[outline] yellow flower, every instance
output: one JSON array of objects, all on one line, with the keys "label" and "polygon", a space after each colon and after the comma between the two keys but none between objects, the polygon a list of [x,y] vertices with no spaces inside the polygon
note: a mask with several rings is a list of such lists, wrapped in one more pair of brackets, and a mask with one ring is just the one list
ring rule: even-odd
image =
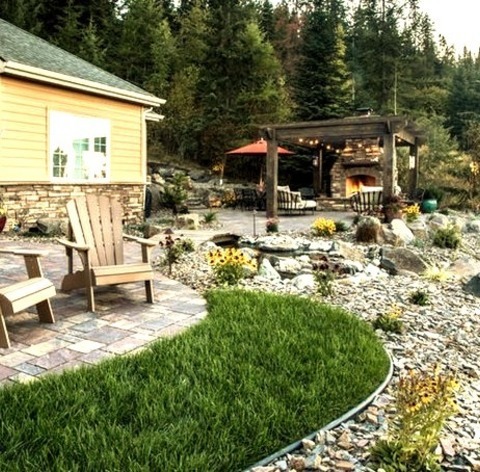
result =
[{"label": "yellow flower", "polygon": [[333,235],[336,230],[336,226],[334,221],[330,219],[323,218],[319,218],[314,221],[312,227],[312,231],[318,236],[328,236]]}]

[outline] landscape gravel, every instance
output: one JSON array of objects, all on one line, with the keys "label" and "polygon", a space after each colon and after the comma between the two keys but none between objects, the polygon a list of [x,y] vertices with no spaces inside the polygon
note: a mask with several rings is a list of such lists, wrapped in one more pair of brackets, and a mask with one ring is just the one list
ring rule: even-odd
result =
[{"label": "landscape gravel", "polygon": [[[438,450],[443,470],[480,472],[480,298],[464,290],[466,277],[451,277],[445,281],[434,281],[413,273],[404,272],[400,275],[391,275],[379,267],[379,261],[375,256],[380,250],[379,245],[356,245],[353,231],[336,234],[335,239],[344,241],[371,256],[371,264],[378,266],[376,271],[340,277],[334,280],[332,295],[321,297],[312,285],[294,285],[289,278],[273,279],[259,276],[241,281],[243,288],[314,297],[347,310],[370,323],[380,314],[389,312],[394,305],[402,309],[405,329],[401,335],[376,330],[394,362],[394,375],[389,385],[366,409],[329,431],[318,431],[314,441],[304,440],[301,447],[279,456],[268,463],[254,468],[254,472],[307,471],[370,471],[368,464],[370,447],[388,432],[388,426],[395,414],[394,398],[398,379],[409,370],[433,371],[436,366],[447,372],[455,372],[462,386],[457,399],[460,411],[446,423]],[[428,243],[409,245],[410,249],[431,265],[446,273],[455,261],[461,260],[472,267],[479,263],[480,234],[463,234],[461,249],[454,250],[437,248]],[[169,276],[201,292],[215,284],[211,269],[205,260],[205,251],[211,247],[211,243],[199,247],[194,253],[184,254]],[[414,290],[421,290],[428,293],[429,303],[424,306],[415,305],[408,300]],[[291,232],[292,237],[312,237],[309,233]],[[158,270],[167,271],[160,258],[156,261]]]}]

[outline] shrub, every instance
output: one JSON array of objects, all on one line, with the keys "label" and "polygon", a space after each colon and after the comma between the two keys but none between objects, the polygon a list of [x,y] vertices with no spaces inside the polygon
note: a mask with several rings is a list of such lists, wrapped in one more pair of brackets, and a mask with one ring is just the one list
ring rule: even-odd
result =
[{"label": "shrub", "polygon": [[192,252],[194,249],[194,244],[192,240],[188,239],[182,240],[178,238],[177,239],[173,239],[172,235],[168,234],[165,238],[165,241],[159,243],[164,248],[165,252],[165,262],[168,266],[169,274],[173,273],[172,272],[173,264],[175,264],[185,252]]},{"label": "shrub", "polygon": [[357,242],[368,243],[377,243],[379,239],[381,226],[380,220],[378,218],[371,216],[365,216],[360,219],[357,226],[356,234],[356,238]]},{"label": "shrub", "polygon": [[449,225],[449,226],[445,228],[441,228],[436,231],[433,237],[433,244],[441,248],[456,249],[460,246],[461,242],[461,235],[459,230],[457,226],[453,225]]},{"label": "shrub", "polygon": [[217,212],[211,211],[209,211],[203,214],[203,219],[204,223],[209,224],[210,224],[217,221],[218,217]]},{"label": "shrub", "polygon": [[333,294],[333,282],[335,278],[334,273],[330,270],[317,270],[313,272],[316,284],[317,293],[323,296],[328,296]]},{"label": "shrub", "polygon": [[414,472],[433,471],[440,471],[441,469],[435,449],[438,444],[441,430],[446,420],[457,411],[455,396],[459,386],[454,376],[450,374],[441,374],[437,369],[434,373],[413,371],[399,380],[396,398],[396,405],[397,417],[390,430],[389,437],[378,442],[371,450],[372,460],[387,472],[402,471]]},{"label": "shrub", "polygon": [[410,294],[409,299],[410,302],[417,305],[424,306],[428,304],[429,302],[429,297],[428,293],[422,290],[416,290]]},{"label": "shrub", "polygon": [[231,247],[224,249],[220,248],[215,250],[210,251],[207,255],[208,263],[212,266],[217,283],[221,285],[236,285],[241,279],[245,277],[250,273],[255,272],[257,268],[256,260],[249,257],[240,249]]},{"label": "shrub", "polygon": [[415,247],[420,249],[424,249],[426,245],[424,240],[420,238],[416,237],[412,242],[411,244]]},{"label": "shrub", "polygon": [[425,272],[421,275],[427,279],[432,281],[441,282],[448,280],[450,277],[450,273],[446,270],[436,266],[432,266],[427,268]]},{"label": "shrub", "polygon": [[188,195],[186,188],[188,181],[188,177],[184,174],[178,171],[173,178],[173,182],[165,186],[163,195],[162,196],[162,202],[167,208],[171,209],[174,215],[175,215],[183,211]]},{"label": "shrub", "polygon": [[314,221],[312,227],[312,231],[314,235],[319,236],[330,236],[334,234],[336,230],[336,226],[334,221],[330,219],[323,218],[319,218]]},{"label": "shrub", "polygon": [[372,323],[374,329],[380,329],[385,332],[392,332],[398,334],[403,333],[404,329],[404,325],[401,319],[402,312],[400,308],[395,305],[394,304],[389,312],[378,315],[376,319]]},{"label": "shrub", "polygon": [[348,224],[344,221],[340,221],[335,221],[335,231],[338,232],[344,232],[348,230],[349,228]]},{"label": "shrub", "polygon": [[195,250],[195,246],[193,240],[187,238],[185,239],[179,240],[178,245],[179,243],[183,250],[183,251],[187,253],[193,252]]}]

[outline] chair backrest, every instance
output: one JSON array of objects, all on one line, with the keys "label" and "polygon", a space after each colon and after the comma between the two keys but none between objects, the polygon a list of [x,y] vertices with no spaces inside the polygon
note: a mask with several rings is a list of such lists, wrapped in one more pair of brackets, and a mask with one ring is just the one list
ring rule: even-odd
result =
[{"label": "chair backrest", "polygon": [[292,199],[290,191],[282,190],[277,187],[277,200],[278,208],[281,209],[288,209],[290,208]]},{"label": "chair backrest", "polygon": [[382,203],[383,197],[383,191],[365,191],[363,192],[358,192],[354,194],[350,197],[350,204],[352,209],[357,213],[374,212],[378,211]]},{"label": "chair backrest", "polygon": [[123,238],[122,217],[123,211],[120,203],[116,200],[107,196],[88,195],[72,199],[67,205],[67,210],[70,226],[70,235],[77,244],[90,246],[90,258],[92,266],[120,265],[124,263],[123,248]]}]

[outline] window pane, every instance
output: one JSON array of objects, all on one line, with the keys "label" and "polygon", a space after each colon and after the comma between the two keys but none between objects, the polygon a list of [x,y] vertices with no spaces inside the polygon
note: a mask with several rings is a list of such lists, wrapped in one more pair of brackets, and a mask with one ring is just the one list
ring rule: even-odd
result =
[{"label": "window pane", "polygon": [[58,148],[54,150],[53,157],[53,173],[54,177],[64,177],[67,159],[67,155],[62,149]]},{"label": "window pane", "polygon": [[51,111],[50,116],[50,127],[49,131],[52,177],[75,181],[106,180],[109,176],[109,166],[110,162],[109,149],[110,125],[109,120],[92,117],[78,116],[67,113]]}]

